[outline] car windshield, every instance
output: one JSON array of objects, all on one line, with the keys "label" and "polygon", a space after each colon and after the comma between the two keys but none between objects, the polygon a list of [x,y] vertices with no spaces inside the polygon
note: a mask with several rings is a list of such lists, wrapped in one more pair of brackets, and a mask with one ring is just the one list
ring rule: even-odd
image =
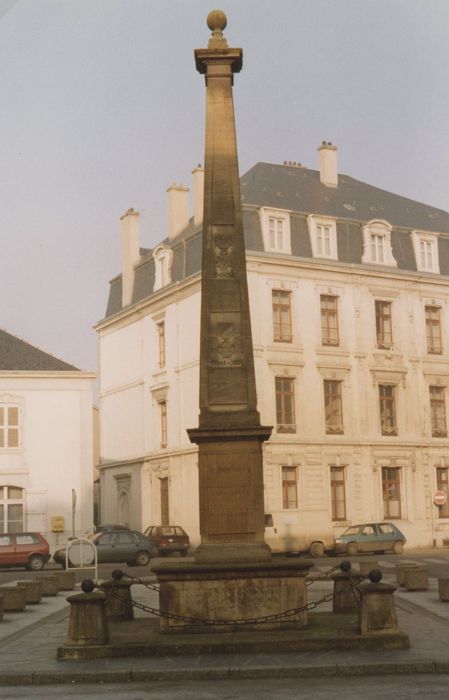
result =
[{"label": "car windshield", "polygon": [[346,529],[343,534],[346,535],[353,535],[358,534],[359,530],[359,526],[351,526]]}]

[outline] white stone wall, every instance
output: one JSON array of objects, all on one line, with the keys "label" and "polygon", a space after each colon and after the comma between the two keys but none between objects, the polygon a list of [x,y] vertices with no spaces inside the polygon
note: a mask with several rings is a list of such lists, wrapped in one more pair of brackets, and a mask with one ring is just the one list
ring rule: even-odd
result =
[{"label": "white stone wall", "polygon": [[[431,438],[428,387],[438,376],[449,385],[449,361],[446,355],[427,355],[424,305],[434,303],[442,307],[443,348],[449,349],[449,286],[436,276],[370,267],[353,269],[343,265],[256,254],[248,257],[248,276],[259,408],[262,424],[276,426],[274,376],[281,375],[296,378],[296,434],[274,434],[264,449],[266,512],[273,514],[279,537],[304,534],[313,539],[333,536],[352,523],[383,519],[381,466],[401,467],[402,518],[397,523],[411,545],[424,546],[432,542],[432,508],[438,544],[449,537],[449,520],[438,519],[438,510],[431,506],[431,494],[436,486],[435,466],[444,466],[449,443],[445,438]],[[198,422],[198,372],[200,299],[198,277],[161,290],[136,313],[133,309],[99,325],[101,445],[102,462],[123,470],[122,461],[134,460],[142,462],[140,483],[135,479],[141,505],[141,528],[160,522],[159,478],[169,477],[171,522],[184,526],[194,542],[198,542],[198,497],[196,455],[185,431]],[[325,435],[323,378],[343,380],[344,435]],[[282,288],[292,292],[293,343],[273,342],[271,290]],[[397,381],[398,437],[380,435],[378,381]],[[320,294],[333,294],[339,297],[339,347],[326,347],[321,345]],[[329,465],[346,466],[347,522],[331,522]],[[393,301],[393,348],[387,351],[376,348],[375,298]],[[289,465],[298,466],[298,510],[282,509],[281,467]],[[107,485],[113,471],[103,469],[102,520],[114,518],[113,488]],[[168,401],[168,445],[160,450],[159,404],[162,396]],[[159,369],[156,321],[164,319],[166,331],[166,368]]]},{"label": "white stone wall", "polygon": [[[17,373],[0,373],[0,399],[9,403],[19,404],[20,410],[20,438],[19,449],[0,449],[0,486],[15,486],[25,490],[25,529],[32,531],[40,531],[48,540],[52,549],[72,535],[72,489],[76,490],[77,499],[75,524],[77,536],[92,531],[93,526],[92,468],[93,464],[92,425],[92,374],[84,373],[74,377],[72,372],[38,373],[21,372]],[[62,516],[66,525],[63,533],[51,533],[51,516]]]}]

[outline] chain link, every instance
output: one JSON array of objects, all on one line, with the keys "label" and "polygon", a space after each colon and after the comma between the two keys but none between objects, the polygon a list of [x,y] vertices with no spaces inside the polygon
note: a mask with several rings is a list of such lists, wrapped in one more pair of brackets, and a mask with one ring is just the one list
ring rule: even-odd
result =
[{"label": "chain link", "polygon": [[[239,618],[231,620],[216,619],[218,620],[196,618],[168,612],[131,600],[133,607],[149,614],[181,622],[186,622],[192,624],[199,624],[207,626],[235,626],[265,624],[280,621],[306,611],[308,612],[315,609],[323,603],[331,601],[334,597],[334,592],[332,591],[317,601],[312,601],[300,607],[289,609],[280,613],[276,613],[259,617],[249,618]],[[341,589],[340,593],[351,590],[356,597],[355,588],[361,580],[367,577],[358,575],[355,579],[350,573],[349,576],[350,583],[345,587]],[[122,597],[111,592],[109,587],[106,595],[123,601]],[[105,592],[101,584],[94,584],[96,589]],[[154,588],[155,584],[148,584],[142,583],[147,587],[152,587],[153,590],[159,590]],[[128,578],[139,582],[139,579],[123,574]]]}]

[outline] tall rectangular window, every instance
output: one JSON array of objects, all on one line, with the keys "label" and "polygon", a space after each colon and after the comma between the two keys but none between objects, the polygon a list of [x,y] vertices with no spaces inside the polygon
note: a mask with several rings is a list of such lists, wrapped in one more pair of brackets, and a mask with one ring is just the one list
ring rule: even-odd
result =
[{"label": "tall rectangular window", "polygon": [[[449,496],[449,472],[448,468],[442,467],[436,467],[436,480],[437,490],[442,490]],[[449,518],[449,497],[448,501],[443,505],[438,507],[438,518]]]},{"label": "tall rectangular window", "polygon": [[331,497],[332,519],[333,521],[346,520],[346,507],[345,484],[345,467],[330,466],[330,473]]},{"label": "tall rectangular window", "polygon": [[439,437],[447,437],[446,409],[445,408],[445,391],[444,387],[438,386],[429,386],[430,401],[431,423],[431,428],[432,436]]},{"label": "tall rectangular window", "polygon": [[384,263],[384,236],[377,234],[371,234],[370,238],[371,240],[371,258],[372,262],[379,263]]},{"label": "tall rectangular window", "polygon": [[328,380],[324,380],[325,423],[327,434],[343,434],[343,422],[341,381]]},{"label": "tall rectangular window", "polygon": [[165,448],[167,445],[167,402],[164,400],[159,402],[160,412],[160,440],[161,448]]},{"label": "tall rectangular window", "polygon": [[396,411],[395,400],[395,385],[379,385],[380,418],[381,426],[381,433],[384,435],[397,435]]},{"label": "tall rectangular window", "polygon": [[391,348],[392,344],[392,315],[391,310],[392,306],[391,302],[376,300],[375,302],[376,324],[376,329],[377,343],[378,347],[386,349]]},{"label": "tall rectangular window", "polygon": [[158,342],[158,362],[160,368],[164,368],[166,361],[165,334],[165,323],[166,322],[162,321],[157,324]]},{"label": "tall rectangular window", "polygon": [[291,306],[291,294],[289,291],[273,290],[272,295],[273,323],[273,332],[275,341],[292,342]]},{"label": "tall rectangular window", "polygon": [[420,241],[420,254],[421,270],[427,270],[432,271],[434,263],[433,260],[433,241],[422,239]]},{"label": "tall rectangular window", "polygon": [[327,295],[320,295],[321,323],[322,345],[339,346],[338,318],[338,297]]},{"label": "tall rectangular window", "polygon": [[19,448],[19,407],[14,405],[0,404],[0,448]]},{"label": "tall rectangular window", "polygon": [[298,509],[297,479],[297,468],[289,466],[282,466],[282,501],[283,509]]},{"label": "tall rectangular window", "polygon": [[325,257],[330,257],[331,253],[331,227],[327,225],[317,224],[316,230],[317,232],[317,255]]},{"label": "tall rectangular window", "polygon": [[276,404],[276,412],[277,432],[292,433],[296,432],[294,397],[294,379],[283,377],[275,377]]},{"label": "tall rectangular window", "polygon": [[427,339],[427,352],[433,354],[442,354],[441,322],[441,311],[440,307],[434,306],[425,306],[426,335]]},{"label": "tall rectangular window", "polygon": [[400,468],[382,467],[382,485],[383,501],[384,519],[396,519],[401,518],[400,473]]},{"label": "tall rectangular window", "polygon": [[269,217],[268,222],[269,236],[269,240],[270,250],[284,252],[285,246],[284,219],[275,217]]}]

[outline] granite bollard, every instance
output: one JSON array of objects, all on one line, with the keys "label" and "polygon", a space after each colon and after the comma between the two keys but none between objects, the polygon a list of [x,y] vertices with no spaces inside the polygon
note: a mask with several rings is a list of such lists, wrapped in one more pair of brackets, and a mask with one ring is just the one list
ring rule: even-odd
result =
[{"label": "granite bollard", "polygon": [[41,582],[41,586],[42,596],[54,596],[58,594],[59,588],[59,579],[57,575],[43,575],[35,579]]},{"label": "granite bollard", "polygon": [[77,647],[106,645],[109,640],[108,626],[106,612],[106,597],[104,593],[93,592],[94,588],[94,582],[87,578],[82,584],[83,593],[73,595],[66,598],[70,605],[70,612],[68,636],[66,643],[67,646]]},{"label": "granite bollard", "polygon": [[131,588],[132,582],[115,577],[102,583],[101,587],[106,596],[106,613],[107,617],[117,620],[130,620],[134,619],[134,611],[132,603]]},{"label": "granite bollard", "polygon": [[9,586],[0,586],[0,593],[3,597],[3,610],[6,612],[18,612],[24,610],[26,606],[26,598],[25,589],[15,585]]},{"label": "granite bollard", "polygon": [[25,589],[25,593],[26,604],[37,604],[41,602],[42,594],[42,586],[40,580],[24,580],[20,581],[16,581],[17,585]]},{"label": "granite bollard", "polygon": [[449,578],[443,577],[438,579],[439,600],[442,602],[449,602]]},{"label": "granite bollard", "polygon": [[334,573],[331,577],[334,583],[333,608],[333,613],[341,613],[351,611],[358,607],[360,597],[356,586],[361,583],[362,578],[358,573],[354,574],[350,572],[350,568],[342,568],[342,571]]},{"label": "granite bollard", "polygon": [[426,567],[420,566],[408,568],[404,569],[404,585],[407,591],[422,591],[428,589],[428,572]]},{"label": "granite bollard", "polygon": [[362,636],[373,635],[399,634],[399,631],[393,595],[396,586],[381,583],[382,576],[381,572],[377,570],[372,570],[369,575],[370,582],[361,584],[358,588],[360,595],[360,601],[358,619],[358,631]]},{"label": "granite bollard", "polygon": [[402,563],[402,562],[396,565],[396,578],[397,586],[404,587],[404,583],[405,571],[410,568],[414,568],[418,565],[415,563]]},{"label": "granite bollard", "polygon": [[75,572],[73,571],[63,570],[65,571],[58,571],[57,575],[59,582],[59,590],[66,591],[73,590],[75,586]]}]

